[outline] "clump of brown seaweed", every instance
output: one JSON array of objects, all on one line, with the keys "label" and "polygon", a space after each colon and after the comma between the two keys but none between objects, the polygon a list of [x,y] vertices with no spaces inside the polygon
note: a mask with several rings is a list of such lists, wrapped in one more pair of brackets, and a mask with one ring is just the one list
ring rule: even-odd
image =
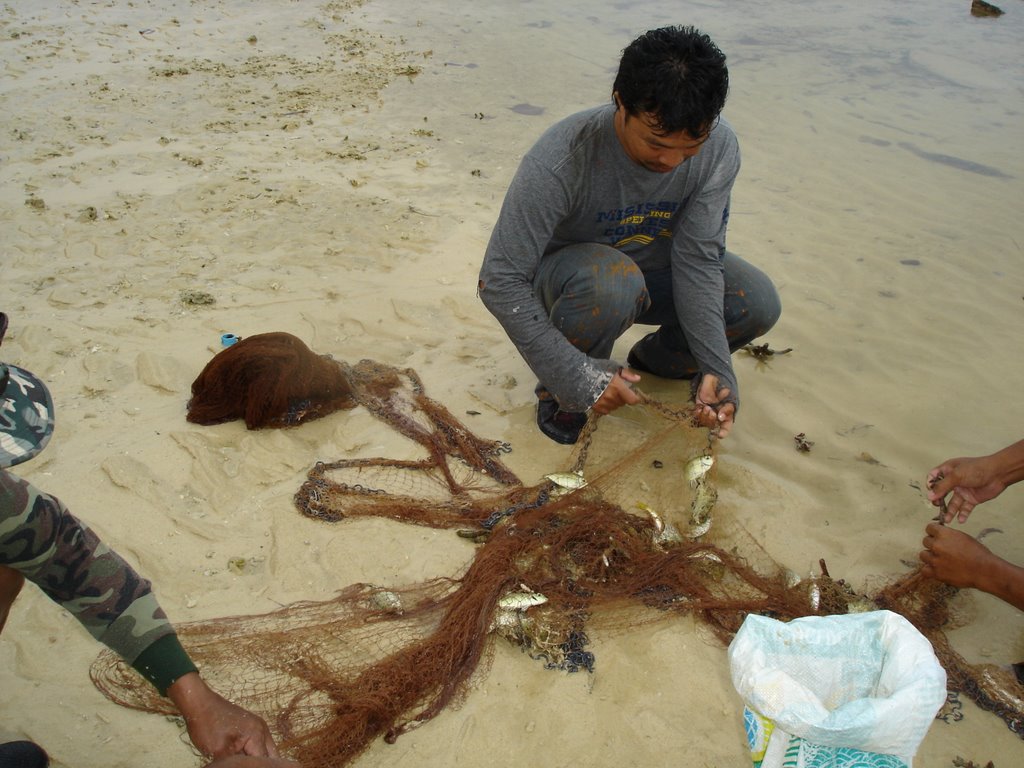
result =
[{"label": "clump of brown seaweed", "polygon": [[971,11],[972,16],[979,17],[998,17],[1004,14],[1004,11],[998,7],[982,0],[972,0]]}]

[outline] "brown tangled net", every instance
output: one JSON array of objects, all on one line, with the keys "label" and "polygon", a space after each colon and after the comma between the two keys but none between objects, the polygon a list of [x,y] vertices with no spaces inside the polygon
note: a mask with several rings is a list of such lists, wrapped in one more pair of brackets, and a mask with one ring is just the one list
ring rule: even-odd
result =
[{"label": "brown tangled net", "polygon": [[[710,516],[715,501],[713,444],[706,430],[692,426],[688,409],[675,410],[648,399],[628,417],[589,422],[566,470],[527,487],[499,460],[508,445],[476,437],[439,403],[427,397],[416,373],[365,360],[354,366],[317,356],[288,334],[266,334],[243,341],[216,356],[194,384],[189,419],[211,404],[217,421],[225,417],[215,399],[233,401],[237,418],[249,413],[246,400],[260,401],[258,378],[278,381],[280,372],[261,364],[259,376],[244,374],[246,356],[280,343],[312,365],[327,362],[339,371],[351,401],[319,401],[307,391],[291,392],[255,426],[275,425],[358,403],[427,450],[423,460],[358,459],[316,464],[294,498],[303,514],[330,521],[369,514],[456,531],[481,543],[464,574],[396,589],[355,583],[327,602],[300,602],[267,614],[216,619],[180,625],[177,633],[214,690],[267,720],[283,753],[308,768],[345,765],[382,735],[389,742],[466,697],[474,673],[483,673],[494,636],[513,642],[549,667],[572,671],[594,668],[587,631],[618,630],[687,614],[695,616],[725,645],[750,612],[782,619],[883,607],[903,614],[930,639],[948,675],[949,687],[1002,717],[1015,733],[1024,734],[1022,690],[1011,674],[993,666],[968,664],[945,639],[950,590],[913,572],[868,599],[827,574],[800,583],[770,559],[742,529]],[[90,670],[95,685],[119,705],[173,715],[174,708],[113,653],[103,652]],[[239,389],[225,387],[215,368],[226,361]]]}]

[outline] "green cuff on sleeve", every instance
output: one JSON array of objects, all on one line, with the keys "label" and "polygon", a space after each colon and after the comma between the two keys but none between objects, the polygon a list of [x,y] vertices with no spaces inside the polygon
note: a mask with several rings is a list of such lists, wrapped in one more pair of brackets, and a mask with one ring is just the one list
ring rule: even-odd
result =
[{"label": "green cuff on sleeve", "polygon": [[163,697],[167,690],[177,679],[188,673],[198,670],[180,643],[176,634],[170,633],[159,638],[139,654],[131,665],[137,671],[155,687]]}]

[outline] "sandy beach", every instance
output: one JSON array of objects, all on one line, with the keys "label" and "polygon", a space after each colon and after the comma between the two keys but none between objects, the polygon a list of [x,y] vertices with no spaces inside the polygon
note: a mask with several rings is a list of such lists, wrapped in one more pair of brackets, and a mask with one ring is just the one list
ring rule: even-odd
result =
[{"label": "sandy beach", "polygon": [[[731,88],[726,114],[740,138],[744,164],[734,194],[728,246],[772,275],[783,299],[783,317],[763,342],[792,352],[761,361],[741,350],[734,358],[744,399],[735,430],[719,447],[717,515],[743,526],[776,562],[809,576],[824,558],[832,575],[865,589],[905,574],[915,561],[931,510],[921,490],[927,469],[952,456],[987,454],[1021,438],[1024,312],[1024,61],[1024,2],[1004,0],[1002,18],[971,18],[969,2],[814,2],[674,3],[484,2],[469,8],[425,0],[410,8],[397,0],[60,2],[7,2],[0,13],[0,228],[0,307],[12,320],[0,357],[45,379],[57,405],[56,431],[46,451],[14,472],[57,496],[151,581],[174,622],[267,611],[300,600],[322,600],[355,581],[398,586],[463,571],[474,545],[447,532],[373,519],[327,524],[300,516],[291,498],[315,461],[360,456],[417,457],[417,448],[358,407],[291,430],[248,432],[241,422],[203,428],[184,421],[190,383],[221,346],[221,335],[285,331],[342,360],[372,359],[417,370],[429,393],[480,435],[512,444],[506,463],[528,484],[565,466],[570,450],[544,438],[534,426],[533,376],[475,294],[480,259],[517,160],[551,122],[608,99],[619,52],[641,30],[686,22],[708,31],[729,57]],[[724,768],[751,764],[725,651],[688,619],[594,639],[594,674],[549,672],[504,641],[465,702],[392,744],[374,743],[354,766],[567,765]],[[100,648],[73,619],[30,585],[16,603],[0,641],[0,734],[36,740],[59,767],[202,766],[175,721],[117,707],[93,688],[87,673]],[[1005,768],[1019,763],[1024,746],[1001,720],[962,697],[962,720],[934,723],[918,753],[917,768],[949,767],[956,756]],[[986,595],[964,592],[956,599],[964,624],[949,635],[968,661],[1005,665],[1024,660],[1024,614]],[[1002,557],[1024,564],[1024,488],[1015,488],[975,512],[964,530],[1000,529],[984,542]],[[655,397],[679,401],[679,386],[652,378],[641,386]],[[643,330],[634,327],[615,349],[620,362]],[[798,432],[814,443],[810,452],[795,450]]]}]

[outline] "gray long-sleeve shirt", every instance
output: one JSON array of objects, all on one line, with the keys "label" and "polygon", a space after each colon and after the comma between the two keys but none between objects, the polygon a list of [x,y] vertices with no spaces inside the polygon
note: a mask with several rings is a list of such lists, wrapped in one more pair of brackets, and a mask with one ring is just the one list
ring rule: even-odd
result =
[{"label": "gray long-sleeve shirt", "polygon": [[679,322],[702,372],[714,374],[739,399],[723,318],[724,287],[722,267],[730,193],[740,165],[738,142],[728,122],[720,121],[698,153],[668,173],[653,172],[629,159],[614,130],[615,106],[609,104],[570,116],[548,129],[524,158],[510,186],[491,237],[480,273],[480,297],[493,313],[537,377],[567,411],[585,411],[600,397],[619,366],[614,361],[592,359],[572,345],[551,322],[532,285],[540,261],[568,244],[588,242],[610,245],[629,255],[644,272],[671,267],[674,299]]}]

